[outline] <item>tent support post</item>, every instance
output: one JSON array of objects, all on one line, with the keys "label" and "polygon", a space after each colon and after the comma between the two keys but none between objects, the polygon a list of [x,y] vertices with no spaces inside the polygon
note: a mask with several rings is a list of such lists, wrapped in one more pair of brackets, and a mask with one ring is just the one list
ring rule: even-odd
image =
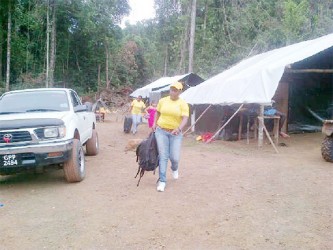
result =
[{"label": "tent support post", "polygon": [[208,140],[207,141],[206,143],[210,143],[220,132],[221,130],[225,128],[225,127],[233,118],[241,109],[244,105],[245,104],[241,104],[239,108],[236,111],[228,120],[219,130],[217,130],[215,134]]},{"label": "tent support post", "polygon": [[280,153],[279,152],[270,136],[269,133],[266,128],[264,124],[264,120],[263,117],[258,117],[259,122],[260,120],[259,124],[261,124],[261,126],[262,126],[264,130],[266,135],[270,142],[276,152],[276,153]]},{"label": "tent support post", "polygon": [[[258,133],[258,147],[262,147],[263,145],[263,123],[260,122],[259,124]],[[263,117],[264,115],[264,105],[260,105],[259,116],[259,117]]]},{"label": "tent support post", "polygon": [[[192,126],[191,124],[191,127],[189,127],[183,134],[185,135],[191,128],[192,130],[192,127],[196,126],[195,125],[199,120],[207,111],[212,105],[211,103],[198,118],[194,123],[193,125],[192,122],[192,119],[191,122]],[[194,132],[193,130],[192,132]]]},{"label": "tent support post", "polygon": [[247,139],[246,137],[247,141],[247,144],[249,144],[249,136],[250,122],[250,118],[248,114],[247,116],[247,137],[246,135]]},{"label": "tent support post", "polygon": [[242,131],[243,119],[243,114],[241,114],[240,117],[239,125],[238,134],[238,140],[241,140]]},{"label": "tent support post", "polygon": [[191,116],[191,132],[194,132],[195,131],[195,127],[196,121],[195,122],[196,116],[196,109],[194,106],[193,112]]}]

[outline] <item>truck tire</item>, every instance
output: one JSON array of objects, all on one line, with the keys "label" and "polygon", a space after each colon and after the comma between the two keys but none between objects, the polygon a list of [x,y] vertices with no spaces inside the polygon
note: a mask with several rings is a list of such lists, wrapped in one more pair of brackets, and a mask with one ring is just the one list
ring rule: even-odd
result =
[{"label": "truck tire", "polygon": [[86,154],[89,156],[94,156],[98,154],[99,152],[99,146],[98,135],[95,129],[93,129],[92,133],[92,137],[87,141],[86,146]]},{"label": "truck tire", "polygon": [[333,162],[333,137],[330,136],[326,136],[323,141],[322,143],[321,150],[322,156],[325,160],[329,162]]},{"label": "truck tire", "polygon": [[97,155],[99,151],[99,148],[98,135],[95,129],[93,129],[91,138],[87,141],[86,146],[86,155]]},{"label": "truck tire", "polygon": [[76,139],[73,139],[73,147],[71,155],[68,161],[64,163],[64,169],[65,179],[69,182],[79,182],[83,180],[85,176],[85,162],[84,153],[80,140]]}]

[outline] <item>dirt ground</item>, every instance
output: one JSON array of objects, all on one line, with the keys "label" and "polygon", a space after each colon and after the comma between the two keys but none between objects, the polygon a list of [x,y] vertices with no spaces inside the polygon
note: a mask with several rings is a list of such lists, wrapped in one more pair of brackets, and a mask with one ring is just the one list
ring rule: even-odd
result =
[{"label": "dirt ground", "polygon": [[283,140],[287,146],[278,148],[280,153],[276,154],[270,144],[265,144],[264,148],[259,150],[255,141],[251,140],[249,145],[243,140],[235,142],[216,141],[210,144],[195,141],[192,136],[184,139],[178,180],[173,180],[169,170],[166,190],[163,194],[156,191],[156,181],[159,174],[146,173],[137,188],[137,179],[133,179],[137,170],[135,152],[123,152],[129,138],[145,138],[149,131],[145,124],[141,125],[137,135],[124,134],[122,130],[122,119],[109,114],[105,123],[97,123],[100,142],[100,155],[86,158],[87,175],[83,182],[72,184],[65,183],[62,171],[49,171],[42,175],[26,174],[0,177],[0,249],[7,249],[333,249],[333,165],[322,160],[320,153],[320,144],[323,137],[320,133],[295,135]]}]

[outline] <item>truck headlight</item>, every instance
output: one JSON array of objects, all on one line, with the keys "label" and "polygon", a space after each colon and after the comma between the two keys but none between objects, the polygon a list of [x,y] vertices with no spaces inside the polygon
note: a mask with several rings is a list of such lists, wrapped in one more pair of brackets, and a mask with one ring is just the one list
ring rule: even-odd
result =
[{"label": "truck headlight", "polygon": [[35,130],[35,131],[37,135],[40,139],[54,139],[61,138],[65,137],[66,133],[66,128],[65,126],[61,126],[59,127],[54,127],[42,128]]},{"label": "truck headlight", "polygon": [[57,138],[59,134],[59,132],[58,128],[45,128],[44,131],[44,137],[47,138]]},{"label": "truck headlight", "polygon": [[66,130],[64,126],[60,126],[62,127],[57,127],[45,128],[44,131],[44,137],[47,138],[63,138],[65,136],[66,132]]}]

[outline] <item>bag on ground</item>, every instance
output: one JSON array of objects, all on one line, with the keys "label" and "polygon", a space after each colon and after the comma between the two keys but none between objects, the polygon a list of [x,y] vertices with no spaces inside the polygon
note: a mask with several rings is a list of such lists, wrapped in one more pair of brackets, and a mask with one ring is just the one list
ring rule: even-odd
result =
[{"label": "bag on ground", "polygon": [[131,115],[127,115],[126,117],[125,115],[124,124],[124,131],[125,133],[129,133],[131,129],[132,125],[132,117]]},{"label": "bag on ground", "polygon": [[138,187],[140,182],[140,181],[146,170],[147,171],[154,171],[155,175],[155,171],[159,164],[159,157],[157,144],[155,136],[155,133],[152,132],[147,139],[143,140],[138,146],[136,150],[137,161],[139,166],[138,165],[138,170],[136,175],[135,178],[139,175],[140,175],[137,185]]}]

